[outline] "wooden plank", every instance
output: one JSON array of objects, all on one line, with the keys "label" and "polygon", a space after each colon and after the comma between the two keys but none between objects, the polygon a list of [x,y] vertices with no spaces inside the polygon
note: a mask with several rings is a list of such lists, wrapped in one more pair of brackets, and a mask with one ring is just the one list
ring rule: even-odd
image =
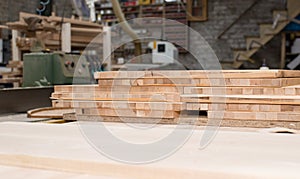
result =
[{"label": "wooden plank", "polygon": [[223,94],[230,95],[300,95],[300,86],[296,86],[292,87],[291,86],[278,88],[276,87],[262,87],[256,86],[258,87],[184,87],[184,93],[182,94],[202,94],[213,95],[211,94],[219,95]]},{"label": "wooden plank", "polygon": [[[239,111],[250,112],[248,111],[255,112],[281,112],[281,105],[273,105],[261,104],[263,105],[255,104],[226,104],[225,106],[225,110],[228,111]],[[216,108],[215,109],[216,111]]]},{"label": "wooden plank", "polygon": [[[59,47],[60,44],[59,41],[56,40],[46,39],[45,38],[44,42],[47,47],[50,46],[50,47],[52,46]],[[88,44],[89,45],[93,45],[97,46],[100,44],[92,44],[94,43],[89,44],[87,43],[73,42],[72,41],[71,46],[75,48],[75,47],[80,48],[86,48]]]},{"label": "wooden plank", "polygon": [[207,86],[205,87],[214,86],[216,87],[221,86],[229,86],[227,87],[236,86],[247,87],[251,86],[268,87],[280,87],[287,86],[296,85],[300,83],[300,78],[288,78],[266,79],[224,79],[178,79],[174,78],[170,79],[162,79],[149,78],[145,79],[139,79],[135,80],[131,79],[127,79],[121,80],[123,79],[105,80],[99,80],[98,83],[101,86],[113,86],[115,85],[120,86],[124,85],[125,86],[134,86],[161,85],[184,86]]},{"label": "wooden plank", "polygon": [[14,77],[12,78],[4,78],[0,79],[0,83],[8,83],[21,82],[22,80],[22,78],[20,77]]},{"label": "wooden plank", "polygon": [[5,66],[8,68],[23,68],[23,61],[16,61],[10,60],[8,64]]},{"label": "wooden plank", "polygon": [[300,120],[300,113],[292,112],[294,113],[286,112],[240,112],[224,111],[220,112],[214,111],[208,111],[208,118],[212,118],[213,119],[217,118],[221,116],[222,119],[227,119],[246,120],[266,120],[270,121],[274,120],[275,121],[291,121],[289,122],[295,121],[299,122]]},{"label": "wooden plank", "polygon": [[232,104],[281,104],[294,105],[298,105],[300,102],[299,100],[298,100],[280,99],[275,100],[273,99],[239,99],[235,98],[223,99],[214,99],[213,101],[206,97],[207,98],[195,99],[184,99],[180,100],[183,102],[194,103],[216,104],[220,103],[221,104],[231,103]]},{"label": "wooden plank", "polygon": [[6,72],[0,73],[0,77],[1,75],[3,79],[7,78],[16,77],[21,77],[22,76],[22,72],[18,71],[14,72]]},{"label": "wooden plank", "polygon": [[[259,128],[269,128],[280,127],[299,130],[300,128],[300,122],[296,121],[285,121],[263,120],[240,120],[225,119],[221,120],[221,127],[236,127]],[[130,117],[130,118],[123,117],[122,120],[118,117],[97,116],[87,115],[74,115],[74,113],[72,118],[66,118],[70,120],[70,119],[74,120],[75,119],[79,121],[83,121],[106,122],[117,122],[136,123],[165,124],[176,124],[178,123],[178,119],[174,119],[140,118],[134,118]],[[182,123],[188,123],[193,124],[199,126],[205,126],[209,125],[208,121],[212,121],[215,119],[209,119],[205,117],[187,117],[180,119]],[[214,121],[219,122],[218,118]],[[215,122],[211,122],[212,125]]]},{"label": "wooden plank", "polygon": [[[76,42],[87,43],[87,44],[92,42],[96,44],[102,44],[102,42],[97,42],[97,43],[94,41],[92,40],[96,37],[94,36],[88,36],[80,35],[82,36],[71,34],[71,42]],[[54,33],[48,38],[51,40],[53,40],[58,41],[59,39],[59,35],[58,33]]]},{"label": "wooden plank", "polygon": [[[237,127],[256,128],[267,128],[282,127],[291,129],[295,129],[299,130],[300,128],[300,122],[296,121],[284,121],[264,120],[236,120],[228,119],[224,119],[222,120],[221,121],[221,127]],[[215,119],[199,118],[198,118],[195,124],[196,125],[205,126],[209,125],[208,120],[212,121]],[[217,122],[219,122],[218,118],[216,121]],[[214,124],[213,122],[210,123]]]},{"label": "wooden plank", "polygon": [[[28,17],[37,17],[47,21],[52,22],[61,23],[62,21],[62,17],[54,16],[53,15],[48,17],[46,16],[42,16],[34,14],[22,12],[20,12],[19,17],[20,17],[19,20],[22,21],[23,21],[23,18]],[[96,28],[102,28],[103,26],[99,24],[87,21],[73,19],[64,17],[64,22],[73,24],[80,27],[81,26],[86,26]]]},{"label": "wooden plank", "polygon": [[199,103],[185,103],[187,104],[183,106],[185,106],[184,109],[187,110],[193,110],[204,111],[208,111],[209,109],[209,104]]},{"label": "wooden plank", "polygon": [[119,109],[129,109],[136,110],[134,109],[141,110],[167,110],[180,111],[182,108],[182,103],[180,102],[144,102],[124,101],[84,101],[64,100],[56,100],[52,101],[52,107],[69,108],[101,108],[106,109],[104,108]]},{"label": "wooden plank", "polygon": [[106,93],[108,94],[103,93],[93,94],[88,93],[84,94],[80,94],[76,95],[77,94],[63,93],[52,93],[51,99],[73,100],[78,100],[99,101],[150,101],[154,102],[175,101],[179,102],[180,100],[180,95],[178,94],[172,93],[154,94],[156,93],[148,94],[138,94],[140,93],[134,94],[122,94],[116,93],[118,94],[110,93]]},{"label": "wooden plank", "polygon": [[[142,102],[148,101],[163,102],[179,102],[179,100],[175,99],[175,100],[166,98],[164,99],[158,99],[152,100],[152,98],[143,98],[137,97],[139,98],[80,98],[75,100],[94,101],[125,101]],[[59,98],[62,100],[74,100],[73,98]],[[52,99],[54,99],[53,97]]]},{"label": "wooden plank", "polygon": [[72,34],[84,34],[89,33],[86,35],[91,35],[96,36],[103,32],[102,28],[89,28],[75,27],[71,27],[71,30]]},{"label": "wooden plank", "polygon": [[0,25],[0,29],[8,29],[10,28],[6,25]]},{"label": "wooden plank", "polygon": [[156,118],[175,118],[179,116],[179,113],[174,111],[170,111],[152,110],[140,110],[120,109],[102,109],[90,108],[86,108],[84,109],[75,109],[76,114],[81,115],[91,115],[106,116],[125,117],[137,117]]},{"label": "wooden plank", "polygon": [[[223,94],[234,95],[240,95],[245,94],[249,95],[250,94],[255,95],[253,94],[259,95],[263,94],[267,92],[267,94],[270,94],[270,91],[274,92],[273,91],[274,88],[255,87],[254,87],[184,87],[184,94],[202,94],[213,95],[211,94],[219,95]],[[282,91],[284,91],[283,88]]]},{"label": "wooden plank", "polygon": [[[68,18],[64,18],[64,22],[69,23],[70,23],[73,25],[71,26],[76,25],[78,27],[83,27],[81,26],[89,27],[98,28],[102,28],[103,26],[99,24],[87,21],[72,19]],[[59,22],[59,24],[62,20],[62,18],[57,16],[49,16],[48,19],[49,21],[54,22]]]},{"label": "wooden plank", "polygon": [[230,98],[235,99],[233,98],[240,99],[271,99],[275,100],[280,99],[278,100],[282,99],[293,100],[293,99],[297,101],[298,100],[300,100],[300,96],[296,96],[274,95],[207,95],[195,94],[187,95],[189,94],[184,94],[180,96],[183,98],[199,98],[197,99],[204,98],[220,98],[218,99]]},{"label": "wooden plank", "polygon": [[241,94],[248,95],[260,95],[264,94],[271,95],[300,95],[300,85],[296,86],[289,86],[282,88],[262,87],[256,86],[258,87],[186,87],[182,86],[178,87],[174,86],[165,86],[167,85],[160,86],[156,85],[150,86],[152,85],[146,86],[129,86],[131,87],[123,86],[117,86],[111,87],[107,86],[89,85],[60,85],[55,87],[55,92],[60,93],[58,92],[75,93],[86,93],[84,92],[95,93],[101,92],[114,93],[124,92],[133,93],[151,93],[151,92],[155,93],[159,92],[164,93],[169,93],[192,94],[214,94],[241,95]]},{"label": "wooden plank", "polygon": [[17,30],[21,31],[20,30],[24,31],[28,29],[28,25],[24,22],[9,22],[7,23],[6,23],[9,28],[10,29]]},{"label": "wooden plank", "polygon": [[62,119],[64,113],[69,113],[74,112],[74,109],[66,108],[59,108],[47,107],[45,108],[40,108],[28,111],[27,113],[27,117],[32,118],[47,118],[58,119]]},{"label": "wooden plank", "polygon": [[153,97],[154,99],[160,97],[174,97],[176,100],[179,96],[179,94],[177,93],[168,93],[166,92],[162,94],[154,92],[134,93],[126,92],[128,93],[122,92],[115,93],[112,91],[110,92],[94,92],[76,93],[60,92],[56,92],[52,93],[51,97],[52,99],[67,98],[77,99],[86,98],[140,98],[149,98]]},{"label": "wooden plank", "polygon": [[107,86],[89,85],[59,85],[55,86],[55,92],[67,92],[72,93],[70,92],[78,93],[82,93],[87,92],[91,93],[100,92],[108,92],[113,93],[120,92],[125,93],[123,92],[134,93],[159,93],[164,93],[162,92],[169,93],[182,93],[183,91],[183,87],[165,86],[133,86],[129,87],[125,86],[117,86],[111,87]]},{"label": "wooden plank", "polygon": [[57,92],[81,92],[88,91],[86,92],[95,91],[98,87],[98,85],[55,85],[54,87],[54,91]]},{"label": "wooden plank", "polygon": [[195,103],[187,103],[185,109],[188,110],[208,110],[213,111],[211,110],[217,111],[221,110],[237,112],[300,112],[300,103],[299,105],[295,105],[275,104],[240,104],[236,103],[232,104],[231,103],[221,104],[215,104],[212,106],[211,104]]},{"label": "wooden plank", "polygon": [[70,120],[71,119],[75,119],[78,121],[84,121],[103,122],[119,122],[134,123],[153,124],[175,124],[177,123],[177,119],[175,118],[158,118],[150,117],[152,118],[138,117],[121,117],[123,118],[118,117],[108,116],[90,115],[83,115],[73,114],[73,116],[67,116],[67,114],[65,118]]},{"label": "wooden plank", "polygon": [[220,96],[200,95],[182,95],[181,102],[203,103],[219,103],[224,104],[228,103],[237,104],[287,104],[296,105],[300,104],[300,100],[298,96],[282,96],[252,95],[232,95]]},{"label": "wooden plank", "polygon": [[94,75],[95,79],[113,79],[117,78],[124,79],[149,78],[147,77],[154,78],[196,78],[194,79],[203,78],[245,78],[247,79],[256,78],[260,79],[265,78],[281,78],[300,77],[300,71],[282,70],[270,70],[266,71],[258,70],[202,70],[178,71],[173,71],[120,71],[100,72],[96,72]]}]

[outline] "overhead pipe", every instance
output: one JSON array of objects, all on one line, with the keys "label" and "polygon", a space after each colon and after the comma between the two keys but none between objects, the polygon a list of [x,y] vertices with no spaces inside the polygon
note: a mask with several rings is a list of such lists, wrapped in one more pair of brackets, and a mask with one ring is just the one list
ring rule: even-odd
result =
[{"label": "overhead pipe", "polygon": [[142,54],[142,48],[141,41],[140,41],[138,36],[131,27],[126,20],[120,6],[120,4],[118,0],[111,0],[112,5],[114,13],[118,19],[123,30],[133,39],[135,47],[135,56],[139,58]]}]

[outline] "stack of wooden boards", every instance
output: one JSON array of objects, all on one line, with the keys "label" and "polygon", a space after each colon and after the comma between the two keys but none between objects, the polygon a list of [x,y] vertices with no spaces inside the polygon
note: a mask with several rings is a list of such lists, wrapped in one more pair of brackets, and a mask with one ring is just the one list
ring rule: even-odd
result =
[{"label": "stack of wooden boards", "polygon": [[10,84],[14,87],[20,87],[22,83],[23,66],[23,62],[21,61],[9,61],[9,63],[5,66],[11,70],[8,72],[4,72],[0,73],[1,78],[0,79],[0,83],[5,85],[6,84]]},{"label": "stack of wooden boards", "polygon": [[81,85],[55,86],[55,91],[52,95],[53,103],[53,107],[62,108],[75,108],[78,116],[93,117],[100,118],[105,121],[118,121],[122,120],[138,122],[157,121],[164,123],[178,123],[191,118],[195,119],[195,116],[191,117],[187,111],[202,111],[207,113],[207,118],[200,117],[196,116],[196,124],[204,124],[209,120],[221,121],[222,126],[257,127],[269,127],[276,126],[300,129],[300,71],[272,70],[265,71],[257,70],[224,70],[220,71],[121,71],[101,72],[95,73],[95,78],[98,79],[98,85]]},{"label": "stack of wooden boards", "polygon": [[[71,33],[71,49],[73,50],[77,49],[82,50],[89,44],[90,44],[93,39],[102,32],[102,25],[94,23],[77,19],[63,18],[53,15],[48,17],[46,16],[42,16],[20,12],[20,16],[19,21],[6,23],[10,29],[16,30],[20,33],[20,37],[16,38],[16,43],[20,50],[29,50],[39,42],[45,49],[54,50],[60,49],[61,39],[62,41],[61,34],[66,30],[70,31],[65,33]],[[62,29],[62,23],[70,23],[70,29]],[[95,43],[100,44],[103,42],[92,42]]]}]

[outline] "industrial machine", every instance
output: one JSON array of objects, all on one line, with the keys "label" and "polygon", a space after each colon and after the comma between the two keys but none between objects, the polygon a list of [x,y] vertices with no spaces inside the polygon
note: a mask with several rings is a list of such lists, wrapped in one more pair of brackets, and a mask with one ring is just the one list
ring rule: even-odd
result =
[{"label": "industrial machine", "polygon": [[148,47],[152,49],[152,63],[156,64],[159,63],[165,64],[168,63],[174,63],[174,61],[178,59],[178,50],[172,43],[165,41],[153,41],[148,44]]},{"label": "industrial machine", "polygon": [[146,63],[131,63],[129,62],[124,65],[125,69],[131,71],[149,70],[150,69],[164,68],[169,65],[173,65],[178,63],[178,50],[172,43],[165,41],[153,41],[148,44],[148,49],[146,50],[151,50],[150,54],[149,52],[148,54],[152,56],[149,59],[147,55],[142,57],[147,61]]},{"label": "industrial machine", "polygon": [[58,52],[50,53],[45,53],[39,52],[37,53],[32,53],[24,54],[23,59],[24,63],[23,72],[23,87],[42,86],[47,86],[63,84],[82,83],[89,83],[91,78],[91,74],[89,68],[89,64],[85,56],[76,55],[72,54],[67,54]]}]

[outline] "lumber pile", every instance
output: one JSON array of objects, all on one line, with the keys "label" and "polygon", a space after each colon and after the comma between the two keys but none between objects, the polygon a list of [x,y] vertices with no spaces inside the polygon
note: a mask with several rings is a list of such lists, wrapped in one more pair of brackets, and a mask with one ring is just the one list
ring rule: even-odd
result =
[{"label": "lumber pile", "polygon": [[[31,50],[36,44],[41,45],[44,49],[51,50],[55,50],[60,49],[60,45],[62,29],[62,23],[70,23],[70,28],[69,30],[71,34],[71,49],[77,49],[82,50],[98,35],[102,32],[102,26],[98,24],[87,21],[76,19],[66,18],[62,19],[62,18],[54,15],[47,17],[28,13],[20,12],[20,16],[19,21],[7,23],[7,26],[11,29],[19,31],[22,34],[16,39],[16,43],[20,50]],[[99,45],[103,42],[94,42]]]},{"label": "lumber pile", "polygon": [[1,78],[0,79],[0,83],[3,84],[12,84],[14,88],[15,87],[20,87],[22,83],[23,69],[23,62],[21,61],[9,61],[9,63],[5,66],[8,68],[10,68],[10,72],[4,72],[0,73]]},{"label": "lumber pile", "polygon": [[55,86],[55,90],[51,97],[53,101],[53,107],[64,108],[74,108],[78,116],[93,117],[93,119],[97,117],[105,121],[118,121],[123,120],[135,122],[159,121],[163,123],[171,123],[188,122],[183,119],[195,118],[195,116],[189,116],[189,111],[201,112],[205,112],[205,118],[196,116],[196,124],[200,125],[205,124],[210,120],[222,120],[222,126],[257,127],[269,127],[276,126],[300,129],[300,71],[270,70],[266,71],[252,70],[235,71],[227,70],[222,71],[122,71],[100,72],[95,73],[95,79],[98,79],[98,85],[81,85]]}]

